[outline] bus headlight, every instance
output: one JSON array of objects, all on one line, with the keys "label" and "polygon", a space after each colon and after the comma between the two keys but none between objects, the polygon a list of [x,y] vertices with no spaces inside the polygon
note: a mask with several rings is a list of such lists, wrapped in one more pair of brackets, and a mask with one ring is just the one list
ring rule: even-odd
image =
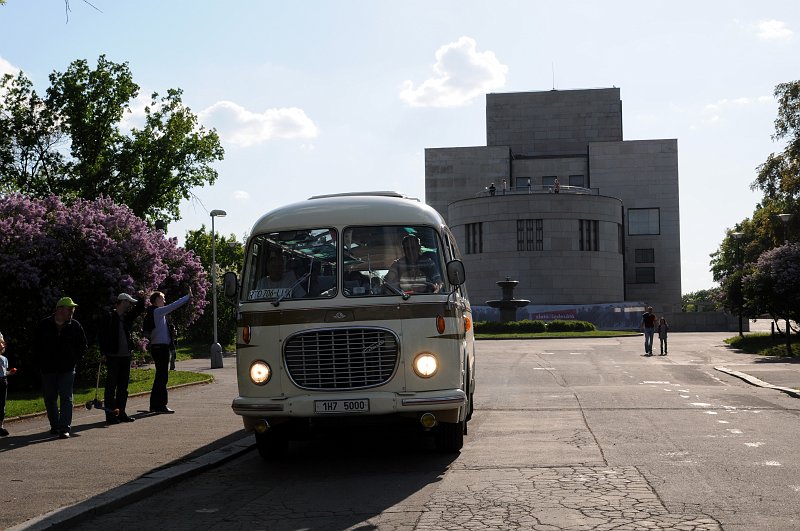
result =
[{"label": "bus headlight", "polygon": [[430,353],[425,352],[416,356],[413,363],[414,372],[421,378],[430,378],[438,371],[438,362],[435,356]]},{"label": "bus headlight", "polygon": [[251,364],[249,373],[251,381],[257,385],[265,385],[270,379],[272,371],[269,365],[265,362],[261,360],[256,360]]}]

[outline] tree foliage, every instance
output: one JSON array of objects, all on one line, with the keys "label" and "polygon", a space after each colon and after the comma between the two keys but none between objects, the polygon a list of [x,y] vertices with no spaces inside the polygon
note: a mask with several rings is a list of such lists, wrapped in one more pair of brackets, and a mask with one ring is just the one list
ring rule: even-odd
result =
[{"label": "tree foliage", "polygon": [[108,307],[119,292],[133,293],[160,290],[171,300],[185,294],[191,289],[194,295],[190,303],[174,314],[176,323],[184,328],[198,319],[204,310],[208,279],[200,261],[193,253],[177,246],[176,239],[167,239],[159,232],[151,229],[127,207],[118,205],[106,197],[91,201],[79,199],[67,204],[54,196],[36,200],[16,194],[0,198],[0,283],[4,290],[0,303],[0,328],[9,343],[9,351],[29,375],[35,372],[27,360],[31,359],[29,348],[32,330],[38,320],[52,313],[56,301],[63,296],[71,296],[79,305],[75,316],[85,328],[91,343],[96,337],[95,319],[103,309]]},{"label": "tree foliage", "polygon": [[[237,241],[234,235],[226,236],[217,234],[215,252],[215,259],[217,266],[217,296],[218,340],[221,345],[226,346],[235,341],[237,312],[235,303],[223,296],[221,277],[226,271],[240,272],[243,262],[244,248],[241,242]],[[212,235],[204,225],[198,230],[187,232],[185,248],[195,254],[200,259],[210,279],[212,272]],[[208,305],[204,314],[184,336],[189,341],[211,344],[213,340],[213,326],[212,293],[210,289],[206,295]]]},{"label": "tree foliage", "polygon": [[682,312],[696,312],[713,311],[719,309],[720,304],[719,297],[720,288],[711,288],[713,289],[700,290],[682,295]]},{"label": "tree foliage", "polygon": [[182,90],[169,89],[163,97],[154,92],[144,110],[144,125],[140,128],[132,127],[127,134],[123,131],[123,119],[132,113],[131,104],[139,94],[139,86],[134,82],[127,63],[117,64],[101,55],[94,70],[86,60],[75,60],[64,73],[53,72],[44,99],[38,95],[24,73],[3,76],[0,86],[0,191],[21,193],[41,199],[52,194],[67,198],[94,199],[103,195],[130,207],[137,216],[152,221],[156,219],[175,220],[181,218],[178,208],[181,200],[190,198],[192,188],[215,182],[218,173],[210,165],[224,156],[217,132],[200,126],[196,117],[182,102]]},{"label": "tree foliage", "polygon": [[[771,257],[776,247],[784,246],[786,241],[798,241],[800,237],[800,80],[777,85],[774,93],[779,103],[778,115],[775,121],[775,132],[772,138],[776,141],[785,141],[785,148],[779,153],[770,154],[765,162],[757,168],[757,177],[750,187],[763,191],[763,197],[751,217],[740,222],[726,235],[717,251],[711,255],[711,269],[715,280],[720,282],[725,307],[734,310],[741,309],[750,315],[769,313],[765,301],[776,294],[763,293],[757,294],[754,290],[759,287],[765,289],[773,285],[768,282],[747,281],[756,271],[760,264],[771,263],[764,256]],[[787,225],[777,216],[782,213],[793,214]],[[793,260],[797,258],[792,252],[779,255],[788,260]],[[734,239],[733,233],[742,233],[738,240]]]},{"label": "tree foliage", "polygon": [[748,310],[754,315],[761,314],[770,314],[775,320],[782,317],[797,321],[800,317],[800,244],[791,243],[770,250],[763,253],[756,262],[749,267],[742,280],[742,289]]}]

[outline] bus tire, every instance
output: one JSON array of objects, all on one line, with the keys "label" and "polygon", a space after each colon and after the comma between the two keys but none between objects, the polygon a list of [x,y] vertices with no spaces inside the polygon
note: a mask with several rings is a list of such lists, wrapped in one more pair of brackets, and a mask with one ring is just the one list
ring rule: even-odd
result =
[{"label": "bus tire", "polygon": [[278,460],[286,456],[288,452],[288,445],[289,441],[286,435],[275,431],[271,429],[264,433],[255,433],[256,443],[257,449],[259,454],[263,460],[270,462]]},{"label": "bus tire", "polygon": [[464,420],[457,423],[441,423],[436,428],[436,446],[439,451],[446,453],[458,453],[463,446],[464,438],[465,424]]}]

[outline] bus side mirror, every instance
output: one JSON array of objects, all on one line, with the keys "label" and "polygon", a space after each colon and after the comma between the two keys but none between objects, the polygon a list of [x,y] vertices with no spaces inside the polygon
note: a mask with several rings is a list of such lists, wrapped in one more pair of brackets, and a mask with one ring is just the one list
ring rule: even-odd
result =
[{"label": "bus side mirror", "polygon": [[451,284],[455,286],[460,286],[464,283],[465,279],[465,269],[463,263],[459,260],[453,260],[447,263],[446,267],[448,279]]},{"label": "bus side mirror", "polygon": [[229,298],[233,298],[236,296],[238,288],[238,282],[236,273],[229,271],[223,275],[223,292],[225,296]]}]

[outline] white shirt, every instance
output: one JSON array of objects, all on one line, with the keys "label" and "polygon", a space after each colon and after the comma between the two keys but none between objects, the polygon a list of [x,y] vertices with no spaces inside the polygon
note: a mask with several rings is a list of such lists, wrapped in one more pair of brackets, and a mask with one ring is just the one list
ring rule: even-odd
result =
[{"label": "white shirt", "polygon": [[166,315],[186,304],[192,297],[188,294],[167,305],[155,308],[153,314],[155,326],[151,335],[151,344],[157,344],[168,345],[171,341],[171,337],[169,329],[167,325]]}]

